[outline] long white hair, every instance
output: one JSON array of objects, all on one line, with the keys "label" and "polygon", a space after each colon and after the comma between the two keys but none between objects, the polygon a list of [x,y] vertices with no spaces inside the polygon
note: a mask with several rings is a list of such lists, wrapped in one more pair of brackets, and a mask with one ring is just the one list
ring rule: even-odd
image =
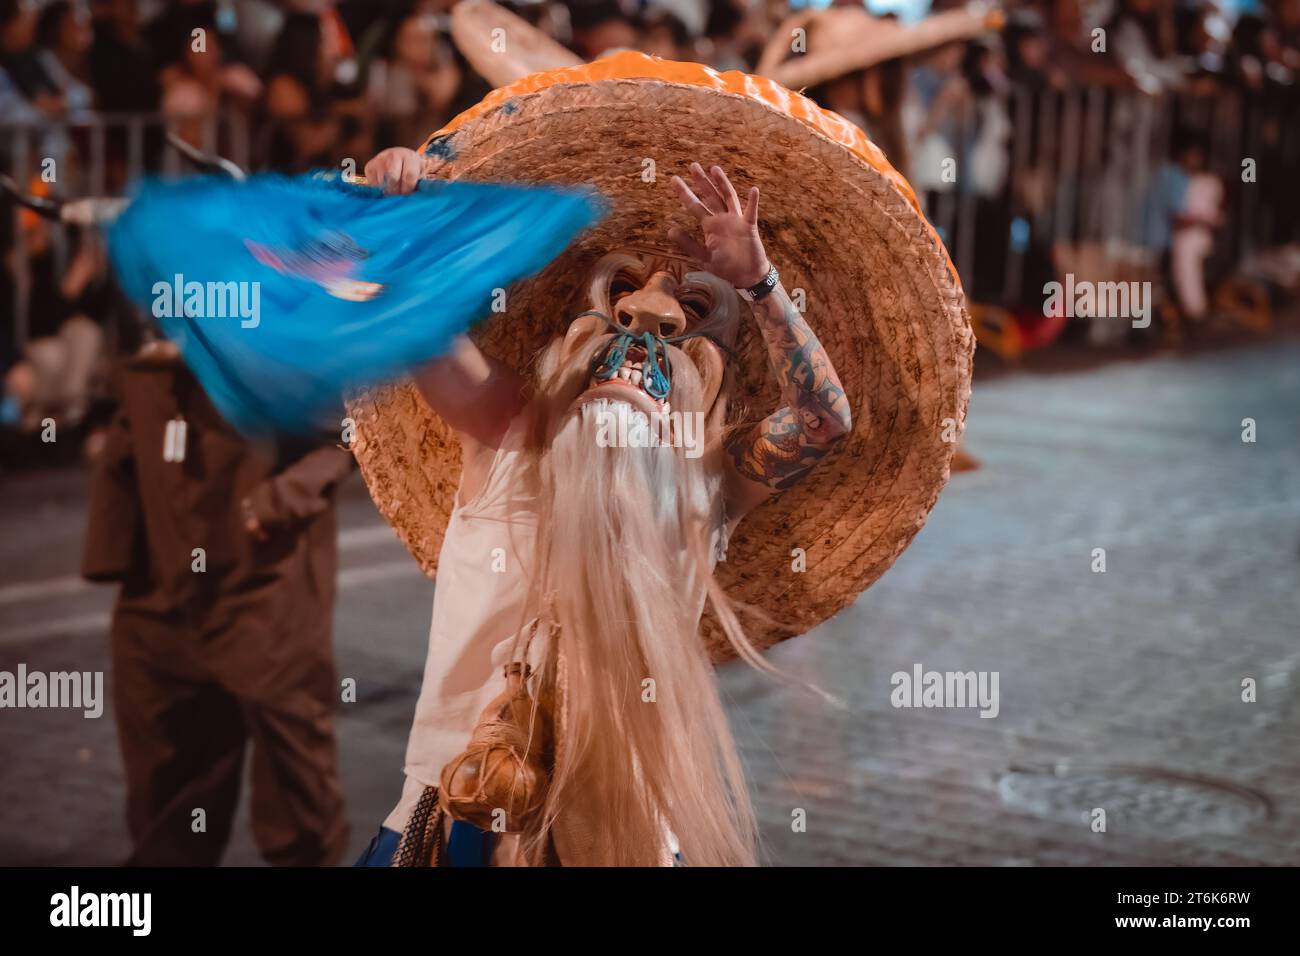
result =
[{"label": "long white hair", "polygon": [[[707,600],[744,658],[757,658],[713,578],[713,551],[724,531],[720,415],[708,416],[703,455],[689,458],[680,447],[600,447],[596,434],[608,403],[596,399],[575,410],[572,404],[587,386],[592,362],[610,340],[610,334],[598,334],[565,359],[563,343],[556,340],[540,358],[529,429],[539,526],[533,589],[542,632],[549,633],[537,696],[553,702],[558,740],[552,779],[536,840],[551,835],[563,859],[591,865],[656,865],[665,862],[670,831],[689,865],[747,865],[756,862],[756,826],[739,756],[720,700],[714,672],[700,636],[700,616]],[[670,345],[673,411],[705,412],[702,380],[684,352]]]}]

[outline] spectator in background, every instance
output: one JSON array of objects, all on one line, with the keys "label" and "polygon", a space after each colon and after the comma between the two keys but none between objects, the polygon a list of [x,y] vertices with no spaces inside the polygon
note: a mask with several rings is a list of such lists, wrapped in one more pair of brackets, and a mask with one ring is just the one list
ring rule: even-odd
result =
[{"label": "spectator in background", "polygon": [[1290,86],[1295,81],[1294,71],[1287,66],[1288,55],[1279,32],[1273,23],[1258,15],[1244,14],[1238,20],[1234,28],[1229,67],[1233,79],[1239,87],[1252,94],[1276,95],[1278,89]]},{"label": "spectator in background", "polygon": [[969,147],[963,156],[967,175],[961,179],[964,191],[974,195],[974,238],[971,263],[971,295],[981,301],[995,301],[1001,298],[1005,279],[1007,246],[1011,217],[1007,190],[1010,140],[1014,131],[1004,95],[1009,89],[1001,43],[994,37],[986,41],[971,41],[966,47],[961,68],[970,99],[967,115],[974,128],[968,130]]},{"label": "spectator in background", "polygon": [[789,8],[785,0],[709,0],[710,12],[706,27],[706,57],[710,65],[720,69],[734,69],[750,72],[754,70],[770,37],[787,16]]},{"label": "spectator in background", "polygon": [[357,73],[350,39],[338,14],[331,8],[321,13],[292,13],[285,20],[273,50],[264,106],[271,123],[267,159],[272,168],[300,172],[315,167],[334,165],[339,159],[364,155],[365,105],[356,88]]},{"label": "spectator in background", "polygon": [[415,13],[402,19],[393,34],[388,57],[370,64],[368,95],[375,113],[387,127],[378,134],[381,141],[407,144],[420,142],[431,130],[439,128],[450,118],[450,107],[461,86],[463,75],[452,48],[435,15]]},{"label": "spectator in background", "polygon": [[[28,341],[18,361],[6,371],[0,417],[6,425],[16,425],[24,432],[35,432],[45,418],[53,418],[60,427],[76,428],[84,418],[92,399],[92,384],[103,363],[103,333],[92,317],[106,293],[106,257],[95,234],[82,232],[76,253],[60,276],[52,247],[51,223],[25,210],[18,214],[27,249],[30,288]],[[16,262],[16,251],[6,250],[5,270],[12,275]]]},{"label": "spectator in background", "polygon": [[1185,73],[1176,55],[1176,34],[1172,0],[1120,0],[1116,11],[1105,27],[1108,51],[1113,53],[1141,90],[1152,93],[1181,85]]},{"label": "spectator in background", "polygon": [[1286,65],[1293,70],[1300,70],[1300,0],[1265,0],[1264,4],[1268,11],[1269,18],[1278,34],[1280,44],[1286,52]]},{"label": "spectator in background", "polygon": [[[347,844],[348,830],[337,764],[334,723],[339,691],[333,659],[332,622],[337,566],[335,489],[352,468],[352,453],[338,447],[286,440],[255,444],[236,432],[219,416],[171,343],[155,342],[121,363],[115,376],[118,406],[96,464],[81,568],[88,581],[120,583],[111,625],[114,712],[126,776],[127,817],[133,848],[128,865],[212,866],[219,862],[235,819],[246,755],[251,777],[251,827],[262,857],[274,865],[319,866],[337,863]],[[195,808],[203,809],[206,827],[194,828]]]},{"label": "spectator in background", "polygon": [[1225,72],[1226,41],[1229,34],[1228,24],[1212,0],[1180,4],[1175,13],[1177,49],[1184,62],[1187,75],[1185,90],[1195,95],[1212,96],[1227,84],[1229,78]]},{"label": "spectator in background", "polygon": [[4,116],[8,121],[18,123],[32,123],[38,120],[42,115],[38,109],[24,97],[23,93],[15,84],[5,69],[0,68],[0,116]]},{"label": "spectator in background", "polygon": [[32,108],[47,117],[59,117],[65,114],[66,106],[64,98],[55,81],[49,76],[41,62],[40,52],[36,44],[37,20],[36,5],[28,0],[0,0],[0,66],[12,87]]},{"label": "spectator in background", "polygon": [[[87,56],[92,38],[85,10],[80,6],[65,2],[57,2],[45,7],[38,19],[31,16],[29,5],[19,4],[6,11],[0,48],[0,64],[18,91],[34,109],[18,109],[14,118],[35,122],[53,120],[85,121],[94,105],[94,95],[85,81],[89,76]],[[54,160],[57,171],[69,157],[72,140],[66,127],[50,124],[36,133],[36,156]]]},{"label": "spectator in background", "polygon": [[1181,206],[1173,220],[1170,270],[1174,287],[1183,315],[1192,321],[1202,321],[1208,308],[1205,274],[1205,264],[1214,248],[1213,233],[1224,223],[1222,182],[1207,169],[1207,153],[1202,143],[1195,141],[1188,144],[1177,159],[1188,179]]},{"label": "spectator in background", "polygon": [[[1010,17],[1009,30],[1018,22],[1025,23],[1030,15],[1037,24],[1032,32],[1040,32],[1046,16],[1048,40],[1047,60],[1038,64],[1053,87],[1094,85],[1131,88],[1134,84],[1133,77],[1110,52],[1109,44],[1101,51],[1100,41],[1107,41],[1105,32],[1091,29],[1083,14],[1084,0],[1053,0],[1046,5],[1045,15],[1035,10],[1015,11]],[[1008,59],[1014,82],[1029,82],[1031,75],[1016,79],[1018,52],[1012,49],[1018,44],[1008,35]],[[1034,53],[1030,51],[1029,58],[1036,60]]]},{"label": "spectator in background", "polygon": [[636,47],[641,52],[666,59],[682,61],[695,61],[697,57],[695,43],[705,29],[705,10],[700,0],[647,0],[640,19],[640,37]]},{"label": "spectator in background", "polygon": [[106,111],[148,111],[158,108],[159,89],[153,48],[146,41],[140,20],[139,5],[135,0],[106,0],[96,5],[96,16],[93,24],[94,40],[90,55],[91,81],[97,95],[99,108]]},{"label": "spectator in background", "polygon": [[[1288,45],[1287,36],[1300,41],[1299,25],[1288,31],[1289,16],[1300,18],[1300,3],[1276,3],[1272,18],[1248,14],[1239,18],[1235,26],[1229,58],[1228,72],[1234,85],[1240,92],[1245,124],[1257,131],[1253,156],[1261,169],[1293,169],[1296,162],[1296,116],[1300,114],[1300,87],[1296,84],[1300,71],[1300,52]],[[1290,176],[1263,176],[1256,187],[1260,192],[1260,205],[1270,215],[1269,238],[1278,243],[1295,242],[1300,236],[1300,192]]]},{"label": "spectator in background", "polygon": [[617,0],[573,0],[570,6],[572,34],[572,46],[575,52],[588,61],[593,60],[610,49],[636,49],[639,38],[632,14],[624,9]]},{"label": "spectator in background", "polygon": [[1009,15],[1004,34],[1008,79],[1014,84],[1028,90],[1063,87],[1066,81],[1058,66],[1053,66],[1048,35],[1042,18],[1036,10],[1015,10]]},{"label": "spectator in background", "polygon": [[918,189],[927,191],[948,192],[957,184],[951,175],[945,176],[944,163],[956,160],[960,169],[965,169],[965,157],[958,156],[957,147],[962,140],[960,128],[966,111],[972,103],[970,86],[962,70],[965,45],[953,41],[914,59],[906,78],[906,88],[900,110],[909,145],[907,153],[917,161],[908,165],[905,175],[911,175]]},{"label": "spectator in background", "polygon": [[170,45],[163,47],[165,64],[160,73],[162,111],[172,120],[179,135],[197,148],[211,145],[204,143],[204,126],[223,106],[249,113],[262,90],[261,80],[246,64],[226,61],[225,42],[216,25],[215,14],[210,4],[182,4],[151,26],[151,36]]},{"label": "spectator in background", "polygon": [[1205,135],[1199,131],[1183,128],[1175,132],[1171,159],[1160,166],[1153,177],[1145,213],[1145,241],[1147,246],[1159,255],[1177,302],[1183,314],[1194,321],[1204,317],[1207,305],[1203,264],[1213,247],[1212,232],[1222,224],[1222,183],[1207,171],[1208,150]]},{"label": "spectator in background", "polygon": [[749,11],[759,9],[757,4],[751,6],[743,0],[710,0],[704,35],[699,44],[702,61],[720,71],[735,70],[748,71],[752,62],[756,62],[756,50],[760,47],[748,45],[745,24]]},{"label": "spectator in background", "polygon": [[40,16],[37,29],[38,61],[46,75],[62,97],[65,115],[71,118],[84,118],[94,106],[95,97],[91,87],[90,53],[94,40],[91,18],[87,9],[81,4],[58,0],[45,8]]},{"label": "spectator in background", "polygon": [[[839,114],[864,130],[875,144],[884,151],[891,164],[905,176],[910,176],[912,168],[910,145],[903,126],[903,104],[908,84],[908,63],[902,58],[894,58],[885,62],[835,78],[809,91],[808,95],[821,106]],[[960,58],[960,46],[954,45],[955,57]],[[809,44],[811,49],[815,34],[810,34]]]}]

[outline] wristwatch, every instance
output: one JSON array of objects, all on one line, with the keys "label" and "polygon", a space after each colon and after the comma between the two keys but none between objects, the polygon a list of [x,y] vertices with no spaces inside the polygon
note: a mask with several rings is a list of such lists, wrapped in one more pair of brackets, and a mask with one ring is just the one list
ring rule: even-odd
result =
[{"label": "wristwatch", "polygon": [[769,265],[769,269],[762,279],[756,284],[746,289],[737,289],[741,297],[751,302],[760,301],[768,296],[779,284],[780,278],[775,266]]}]

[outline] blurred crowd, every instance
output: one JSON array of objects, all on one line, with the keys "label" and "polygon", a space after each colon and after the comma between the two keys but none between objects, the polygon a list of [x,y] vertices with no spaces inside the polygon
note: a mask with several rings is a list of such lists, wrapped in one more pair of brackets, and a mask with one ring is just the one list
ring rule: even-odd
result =
[{"label": "blurred crowd", "polygon": [[[1225,276],[1252,255],[1278,251],[1263,267],[1284,287],[1295,280],[1296,189],[1261,186],[1250,223],[1235,213],[1243,152],[1268,169],[1297,161],[1300,61],[1300,0],[1030,0],[1004,3],[1005,25],[999,31],[837,77],[805,92],[862,127],[912,182],[956,260],[974,301],[1002,311],[977,314],[984,343],[1012,355],[1058,333],[1061,324],[1042,314],[1042,281],[1060,273],[1068,240],[1119,235],[1095,220],[1103,207],[1130,214],[1134,199],[1109,185],[1117,169],[1142,192],[1142,221],[1132,229],[1156,271],[1178,286],[1175,240],[1198,228],[1198,249],[1173,306],[1194,320],[1214,308],[1214,282],[1204,263],[1226,252]],[[490,89],[451,42],[448,13],[456,0],[89,0],[0,0],[0,164],[36,194],[120,194],[133,174],[162,165],[164,126],[199,148],[231,156],[251,168],[297,171],[356,163],[391,145],[414,145]],[[106,337],[117,350],[130,347],[130,321],[117,322],[99,241],[22,213],[0,217],[4,267],[0,277],[0,369],[5,375],[4,422],[34,427],[53,406],[72,418],[84,415]],[[619,48],[753,72],[770,44],[788,44],[786,20],[803,6],[778,0],[507,0],[502,4],[587,60]],[[1141,118],[1131,104],[1144,97],[1155,103],[1165,142],[1138,178],[1122,149]],[[910,21],[958,5],[942,0],[867,4],[873,14]],[[1107,131],[1088,179],[1081,167],[1064,193],[1062,170],[1092,150],[1094,112]],[[134,136],[115,117],[161,117],[162,123]],[[943,170],[952,156],[967,174],[953,180]],[[49,158],[60,170],[58,177],[40,175]],[[831,6],[862,6],[862,0],[832,0]]]},{"label": "blurred crowd", "polygon": [[[298,171],[371,154],[376,146],[415,142],[481,97],[487,88],[450,42],[448,13],[456,0],[193,0],[52,0],[2,0],[0,9],[0,111],[6,120],[75,119],[92,112],[160,112],[182,124],[225,109],[247,116],[254,131],[254,166]],[[939,91],[948,100],[1017,85],[1036,89],[1099,85],[1148,91],[1234,89],[1258,98],[1290,98],[1300,69],[1300,0],[1033,0],[1005,5],[1009,20],[1000,40],[945,49],[924,64],[955,81]],[[618,47],[728,69],[753,70],[784,19],[803,4],[774,0],[507,0],[504,5],[588,60]],[[877,98],[889,100],[892,86],[919,85],[882,76]],[[845,99],[834,90],[811,90],[815,98]],[[831,6],[862,6],[861,0],[832,0]],[[1110,56],[1098,57],[1098,29]],[[934,0],[931,12],[960,5]]]}]

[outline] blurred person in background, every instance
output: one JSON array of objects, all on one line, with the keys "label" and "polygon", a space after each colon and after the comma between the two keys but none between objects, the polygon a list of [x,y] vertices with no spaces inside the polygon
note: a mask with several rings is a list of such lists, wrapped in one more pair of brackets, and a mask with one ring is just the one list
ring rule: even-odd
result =
[{"label": "blurred person in background", "polygon": [[[106,260],[99,238],[91,230],[80,230],[75,254],[61,275],[52,245],[52,223],[25,209],[18,214],[26,245],[29,284],[28,311],[28,339],[16,361],[5,371],[3,397],[0,401],[0,424],[14,426],[29,434],[42,428],[45,419],[53,419],[57,427],[75,429],[85,417],[94,396],[95,378],[103,372],[103,334],[100,324],[90,316],[102,314],[108,294]],[[17,265],[17,250],[11,247],[5,251],[5,272],[12,277]],[[0,213],[9,214],[9,206],[0,206]]]},{"label": "blurred person in background", "polygon": [[95,16],[93,24],[94,39],[90,55],[91,83],[96,92],[99,109],[106,111],[148,111],[156,108],[159,100],[159,90],[154,48],[147,42],[140,16],[139,4],[133,0],[105,0],[94,5]]},{"label": "blurred person in background", "polygon": [[[809,91],[807,95],[821,106],[837,113],[864,130],[875,144],[883,150],[893,166],[906,177],[911,176],[911,154],[903,126],[902,107],[908,81],[907,64],[904,59],[896,57],[867,68],[833,78]],[[816,49],[816,44],[828,44],[846,41],[836,36],[836,21],[817,18],[808,26],[808,50]],[[944,67],[954,70],[961,56],[958,47]],[[778,28],[780,43],[789,46],[788,32]],[[883,16],[880,20],[893,20]]]},{"label": "blurred person in background", "polygon": [[701,57],[716,69],[751,71],[756,67],[764,50],[778,26],[784,22],[791,11],[786,0],[707,0],[708,12],[704,38],[700,41]]},{"label": "blurred person in background", "polygon": [[706,9],[702,0],[647,0],[640,16],[640,36],[636,48],[642,52],[666,59],[680,61],[697,61],[696,40],[703,34],[706,24]]},{"label": "blurred person in background", "polygon": [[1105,26],[1107,49],[1129,73],[1138,87],[1149,94],[1180,86],[1184,78],[1184,69],[1177,56],[1173,0],[1118,0],[1114,13]]},{"label": "blurred person in background", "polygon": [[[1295,168],[1300,147],[1297,142],[1300,126],[1293,119],[1300,114],[1300,26],[1300,3],[1287,0],[1273,5],[1270,17],[1247,14],[1239,18],[1235,26],[1228,68],[1236,88],[1240,91],[1244,123],[1256,130],[1255,156],[1261,169],[1283,170]],[[1289,176],[1261,176],[1258,186],[1263,194],[1260,205],[1270,213],[1269,240],[1281,244],[1300,240],[1300,193]]]},{"label": "blurred person in background", "polygon": [[635,49],[639,40],[635,19],[635,13],[625,8],[619,0],[573,0],[569,4],[572,34],[572,49],[589,62],[609,50],[618,49]]},{"label": "blurred person in background", "polygon": [[[44,421],[51,418],[59,428],[77,429],[103,391],[105,319],[113,312],[114,296],[103,246],[95,229],[64,228],[29,208],[11,208],[8,194],[0,207],[0,216],[18,228],[17,242],[5,242],[0,293],[7,308],[19,283],[18,268],[26,268],[26,335],[20,347],[17,338],[5,343],[4,393],[0,403],[0,422],[30,434],[42,429]],[[26,186],[37,199],[53,199],[54,186],[35,173]],[[77,179],[75,156],[59,166],[61,178]],[[5,323],[6,338],[16,330],[16,324]]]},{"label": "blurred person in background", "polygon": [[958,146],[963,140],[961,128],[973,100],[971,88],[963,69],[965,46],[960,43],[950,43],[915,59],[907,77],[907,85],[901,109],[911,153],[915,154],[916,162],[904,173],[918,190],[929,192],[951,192],[963,176],[944,178],[944,163],[956,160],[958,170],[964,170],[966,157],[959,155]]},{"label": "blurred person in background", "polygon": [[[36,155],[42,159],[53,159],[56,171],[70,155],[71,141],[67,128],[51,122],[65,119],[85,120],[93,103],[93,94],[77,74],[82,70],[89,37],[75,7],[69,4],[55,4],[38,15],[36,4],[19,0],[0,0],[0,101],[9,101],[2,119],[30,124],[38,127],[34,135]],[[6,148],[4,160],[9,161],[12,154]],[[45,44],[37,44],[38,36]]]},{"label": "blurred person in background", "polygon": [[1208,168],[1207,136],[1195,131],[1183,130],[1176,135],[1173,158],[1161,171],[1160,197],[1165,206],[1156,213],[1166,215],[1170,232],[1168,250],[1168,273],[1181,315],[1193,323],[1205,319],[1209,305],[1206,289],[1206,262],[1214,248],[1214,232],[1223,225],[1223,183]]},{"label": "blurred person in background", "polygon": [[1180,4],[1175,11],[1175,23],[1177,52],[1183,60],[1187,77],[1184,88],[1189,93],[1200,96],[1213,96],[1228,85],[1225,54],[1230,32],[1229,26],[1214,0],[1196,0]]},{"label": "blurred person in background", "polygon": [[981,303],[1002,303],[1011,208],[1008,192],[1009,141],[1014,132],[1005,97],[1010,89],[1001,43],[996,36],[963,43],[949,43],[920,58],[912,69],[903,111],[913,157],[911,181],[923,203],[923,208],[950,249],[961,258],[969,257],[964,277],[968,294]]},{"label": "blurred person in background", "polygon": [[1272,21],[1255,14],[1244,14],[1237,21],[1234,27],[1229,61],[1232,77],[1240,87],[1252,94],[1274,97],[1294,84],[1296,70],[1288,63],[1292,58],[1284,44],[1280,30]]},{"label": "blurred person in background", "polygon": [[28,124],[37,122],[41,117],[41,113],[23,94],[6,71],[0,67],[0,113],[8,122]]},{"label": "blurred person in background", "polygon": [[415,12],[401,19],[393,32],[388,56],[371,63],[368,81],[368,95],[383,126],[376,136],[381,141],[405,143],[419,142],[430,129],[441,127],[451,116],[451,105],[462,85],[463,73],[439,18],[433,14]]},{"label": "blurred person in background", "polygon": [[1280,43],[1286,51],[1288,64],[1293,69],[1300,69],[1300,0],[1264,0],[1263,5],[1266,9],[1270,21],[1278,32]]},{"label": "blurred person in background", "polygon": [[90,54],[95,39],[89,10],[82,4],[58,0],[43,9],[38,22],[37,39],[39,47],[38,59],[42,68],[62,97],[66,115],[70,118],[84,118],[94,106],[95,96],[89,84],[91,79]]},{"label": "blurred person in background", "polygon": [[964,107],[967,147],[962,156],[967,175],[959,178],[963,194],[974,199],[972,230],[969,293],[973,299],[983,302],[1000,302],[1003,298],[1011,216],[1007,186],[1010,160],[1010,144],[1014,131],[1005,96],[1010,87],[1000,41],[995,38],[971,41],[965,47],[961,69],[968,99]]},{"label": "blurred person in background", "polygon": [[703,37],[700,42],[701,60],[719,71],[736,70],[748,71],[757,60],[757,55],[768,32],[765,20],[761,31],[752,30],[751,22],[762,16],[762,5],[744,0],[708,0],[708,14]]},{"label": "blurred person in background", "polygon": [[284,441],[266,447],[249,442],[220,418],[171,343],[150,342],[115,371],[117,407],[96,465],[81,569],[87,580],[120,583],[111,629],[114,712],[126,775],[128,824],[133,845],[128,865],[216,865],[226,846],[237,807],[245,752],[251,744],[251,825],[261,855],[273,865],[334,865],[345,849],[348,833],[337,763],[333,717],[338,693],[331,643],[338,552],[334,490],[351,469],[351,453],[334,446]]},{"label": "blurred person in background", "polygon": [[343,158],[367,154],[369,140],[366,102],[357,85],[358,75],[350,37],[336,11],[331,6],[318,13],[292,13],[287,16],[273,47],[264,105],[270,124],[265,150],[268,164],[276,169],[298,172],[321,166],[331,166]]},{"label": "blurred person in background", "polygon": [[[62,119],[71,122],[83,122],[91,118],[96,97],[88,83],[90,79],[89,55],[93,42],[93,32],[89,12],[82,4],[58,0],[43,8],[38,20],[36,37],[38,46],[36,61],[62,102]],[[53,128],[43,134],[39,148],[43,159],[48,157],[63,165],[73,147],[72,131],[65,128]]]},{"label": "blurred person in background", "polygon": [[1053,62],[1053,50],[1043,18],[1035,9],[1020,9],[1010,12],[1003,36],[1009,81],[1027,90],[1036,90],[1049,87],[1059,89],[1066,85],[1067,80],[1058,63]]},{"label": "blurred person in background", "polygon": [[177,134],[197,148],[211,148],[213,144],[205,142],[205,126],[223,107],[249,114],[262,91],[262,82],[247,65],[227,56],[226,43],[233,43],[233,38],[224,38],[218,27],[215,3],[178,3],[149,25],[148,39],[160,53],[161,110],[173,123]]},{"label": "blurred person in background", "polygon": [[0,0],[0,68],[5,74],[7,81],[30,107],[46,118],[63,117],[67,107],[63,94],[42,63],[41,51],[36,44],[38,17],[38,6],[31,0]]},{"label": "blurred person in background", "polygon": [[1099,25],[1084,16],[1085,0],[1052,0],[1038,4],[1040,8],[1023,8],[1011,11],[1008,20],[1007,55],[1013,82],[1033,86],[1031,76],[1024,74],[1017,76],[1018,51],[1012,35],[1018,21],[1035,23],[1030,33],[1035,36],[1046,30],[1046,62],[1042,62],[1033,52],[1024,49],[1024,58],[1033,60],[1044,74],[1048,83],[1055,88],[1096,85],[1130,88],[1134,85],[1133,77],[1112,55],[1097,48],[1104,34],[1097,35],[1095,29]]}]

